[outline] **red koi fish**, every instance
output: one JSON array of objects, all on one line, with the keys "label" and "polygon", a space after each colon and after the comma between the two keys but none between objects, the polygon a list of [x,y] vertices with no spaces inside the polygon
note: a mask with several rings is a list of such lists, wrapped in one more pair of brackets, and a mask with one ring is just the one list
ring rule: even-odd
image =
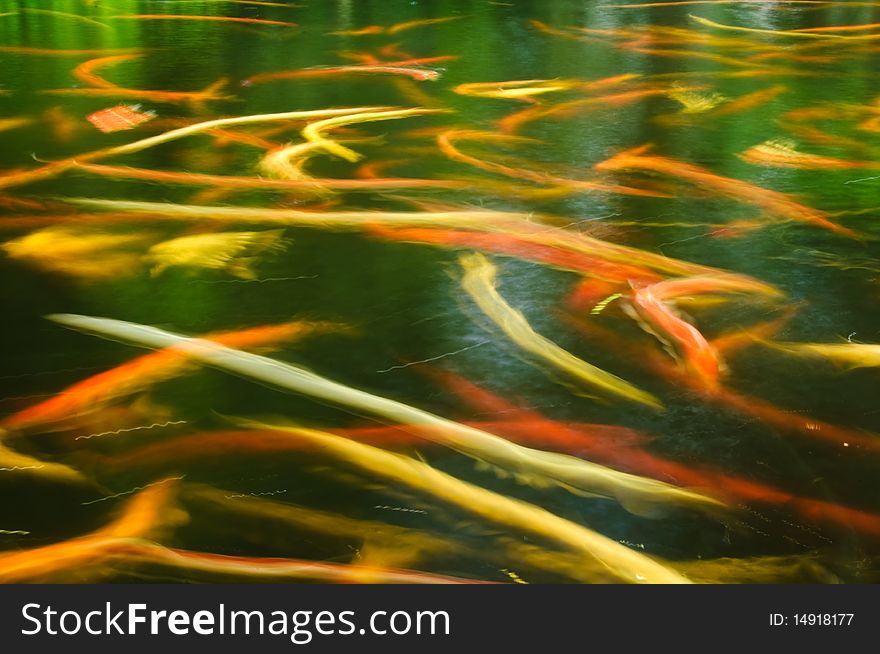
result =
[{"label": "red koi fish", "polygon": [[[143,390],[149,386],[179,374],[191,365],[186,356],[172,349],[150,353],[76,383],[51,398],[5,418],[0,422],[0,426],[11,431],[10,436],[19,431],[63,421],[81,414],[99,409],[111,400]],[[278,324],[210,335],[205,338],[231,347],[248,348],[263,347],[299,339],[314,333],[330,330],[338,330],[344,326],[328,323],[295,321],[288,323]]]},{"label": "red koi fish", "polygon": [[742,503],[772,505],[794,513],[812,523],[821,523],[851,529],[874,538],[880,538],[880,516],[869,512],[811,498],[806,498],[762,483],[744,479],[707,467],[690,467],[652,454],[641,448],[651,440],[650,436],[625,428],[554,421],[531,409],[525,409],[450,371],[420,365],[418,370],[440,384],[476,410],[505,415],[504,424],[495,423],[493,432],[514,440],[516,435],[539,429],[543,438],[556,444],[566,444],[570,453],[634,474],[646,476],[687,488],[698,489],[729,504]]},{"label": "red koi fish", "polygon": [[414,228],[400,229],[389,229],[373,225],[369,231],[380,238],[438,245],[443,247],[477,249],[512,256],[545,264],[561,269],[585,274],[612,281],[622,283],[630,279],[637,279],[649,283],[660,278],[648,269],[628,264],[612,262],[580,253],[535,242],[529,239],[527,235]]}]

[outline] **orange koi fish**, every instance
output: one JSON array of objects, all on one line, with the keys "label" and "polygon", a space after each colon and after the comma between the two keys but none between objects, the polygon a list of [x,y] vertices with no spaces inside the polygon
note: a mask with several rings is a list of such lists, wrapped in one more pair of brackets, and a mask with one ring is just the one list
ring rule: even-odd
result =
[{"label": "orange koi fish", "polygon": [[633,293],[631,299],[634,307],[656,331],[669,337],[683,354],[688,368],[695,376],[695,383],[711,392],[719,388],[719,377],[723,367],[719,353],[695,327],[678,315],[668,303],[673,298],[687,295],[722,292],[741,292],[763,294],[768,292],[767,287],[761,283],[737,276],[711,276],[668,280],[637,289]]},{"label": "orange koi fish", "polygon": [[[784,432],[796,432],[811,439],[840,447],[857,449],[872,453],[880,453],[880,435],[832,424],[815,418],[779,408],[763,400],[740,394],[721,387],[713,390],[694,382],[693,376],[683,372],[654,350],[642,348],[634,359],[659,376],[680,387],[688,389],[705,401],[730,409],[747,416],[754,417]],[[607,330],[601,329],[596,321],[584,320],[576,316],[564,315],[563,319],[576,329],[604,341],[608,347],[632,354],[634,344]]]},{"label": "orange koi fish", "polygon": [[119,517],[108,525],[87,535],[67,541],[27,550],[0,553],[0,583],[17,583],[62,578],[77,578],[84,575],[83,567],[93,566],[107,560],[113,548],[126,540],[147,537],[163,526],[169,526],[182,521],[185,514],[171,507],[171,498],[176,486],[172,480],[152,484],[128,501]]},{"label": "orange koi fish", "polygon": [[234,556],[174,549],[147,542],[117,541],[110,546],[108,554],[114,561],[134,565],[146,564],[163,566],[173,571],[183,570],[223,577],[243,577],[247,578],[296,581],[305,580],[321,583],[404,584],[483,584],[491,582],[437,575],[423,572],[366,565],[327,563],[296,559]]},{"label": "orange koi fish", "polygon": [[40,92],[48,95],[123,98],[129,98],[158,103],[190,103],[199,104],[207,102],[233,100],[233,96],[225,95],[221,91],[228,81],[222,78],[200,91],[169,91],[130,89],[121,87],[101,87],[49,89]]},{"label": "orange koi fish", "polygon": [[479,232],[413,228],[409,229],[390,229],[374,226],[368,232],[381,238],[421,243],[433,244],[445,247],[475,249],[511,256],[546,264],[561,269],[585,274],[603,279],[622,283],[630,279],[639,279],[648,283],[659,280],[658,276],[649,269],[627,264],[610,262],[594,257],[535,242],[511,233],[483,233]]},{"label": "orange koi fish", "polygon": [[79,80],[93,87],[102,88],[120,88],[119,86],[110,82],[95,74],[96,70],[101,68],[136,59],[142,56],[141,54],[120,54],[116,55],[101,57],[87,61],[77,66],[72,73]]},{"label": "orange koi fish", "polygon": [[146,14],[142,15],[114,15],[109,18],[128,20],[128,19],[145,20],[190,20],[213,21],[244,23],[250,24],[269,25],[291,27],[298,27],[297,23],[281,21],[237,17],[194,15],[182,15],[160,14],[153,15]]},{"label": "orange koi fish", "polygon": [[649,436],[625,428],[560,422],[547,418],[537,411],[522,408],[521,403],[513,403],[450,371],[421,365],[418,370],[450,391],[475,410],[506,415],[505,425],[495,423],[494,432],[515,440],[514,432],[539,431],[549,444],[566,446],[568,452],[635,474],[643,475],[689,488],[700,489],[727,503],[753,503],[774,505],[799,515],[812,523],[822,523],[855,530],[875,538],[880,538],[880,515],[810,498],[804,498],[762,483],[740,478],[706,467],[690,467],[652,454],[641,448],[651,440]]},{"label": "orange koi fish", "polygon": [[760,106],[784,93],[788,92],[788,87],[781,85],[775,85],[733,99],[729,102],[722,106],[712,110],[711,115],[715,117],[725,116],[744,111]]},{"label": "orange koi fish", "polygon": [[802,28],[796,29],[791,31],[806,33],[841,32],[852,31],[868,31],[880,28],[880,23],[873,23],[871,24],[847,25]]},{"label": "orange koi fish", "polygon": [[343,36],[357,36],[381,34],[385,32],[385,28],[383,26],[375,25],[372,25],[361,28],[352,30],[346,30],[329,32],[328,35]]},{"label": "orange koi fish", "polygon": [[464,153],[455,146],[455,142],[459,140],[501,140],[514,141],[518,139],[522,141],[527,139],[507,135],[461,130],[450,130],[437,136],[438,147],[447,157],[491,172],[544,184],[564,186],[585,190],[594,190],[629,195],[653,197],[664,197],[660,192],[613,184],[565,178],[538,172],[522,168],[514,168],[497,163],[483,160]]},{"label": "orange koi fish", "polygon": [[854,231],[830,221],[825,213],[797,202],[789,195],[731,178],[721,176],[699,166],[660,156],[646,155],[652,145],[645,145],[622,152],[594,166],[595,170],[604,172],[630,170],[639,170],[653,172],[684,179],[704,188],[749,204],[754,204],[774,215],[784,218],[812,224],[850,238],[858,238],[858,234]]},{"label": "orange koi fish", "polygon": [[518,100],[534,104],[539,101],[535,96],[561,91],[569,90],[581,84],[574,80],[550,80],[532,79],[530,80],[515,80],[496,82],[464,83],[454,87],[453,91],[459,94],[468,96]]},{"label": "orange koi fish", "polygon": [[[160,350],[136,358],[117,367],[93,376],[72,385],[57,395],[17,413],[0,420],[0,427],[17,432],[58,423],[83,413],[97,410],[113,400],[141,391],[150,386],[178,375],[190,367],[191,363],[185,355],[173,350]],[[209,335],[205,338],[231,346],[249,348],[261,348],[299,340],[313,334],[331,332],[345,332],[347,328],[335,323],[295,321]]]},{"label": "orange koi fish", "polygon": [[461,19],[464,16],[449,16],[447,17],[413,20],[395,24],[387,28],[387,33],[392,35],[415,28],[424,26],[444,23]]},{"label": "orange koi fish", "polygon": [[[670,338],[683,353],[689,370],[693,372],[701,385],[713,390],[719,387],[719,377],[722,366],[719,355],[701,333],[693,325],[682,318],[654,293],[654,285],[637,289],[632,296],[632,303],[653,328]],[[662,286],[662,282],[655,286]]]},{"label": "orange koi fish", "polygon": [[328,75],[347,74],[382,74],[403,75],[418,81],[434,81],[440,78],[440,71],[429,68],[377,65],[368,65],[337,66],[323,66],[290,71],[283,71],[257,74],[245,80],[241,84],[245,86],[277,80],[302,78],[307,77],[320,77]]},{"label": "orange koi fish", "polygon": [[189,185],[274,190],[312,190],[318,192],[325,190],[368,191],[379,189],[410,188],[465,188],[465,183],[452,180],[444,180],[409,178],[369,178],[357,179],[311,178],[299,180],[279,180],[254,177],[219,175],[165,171],[119,166],[109,166],[97,164],[77,163],[77,169],[96,174],[127,179],[139,179]]},{"label": "orange koi fish", "polygon": [[777,139],[773,139],[752,147],[737,155],[741,159],[751,164],[764,166],[816,170],[832,170],[873,169],[880,168],[880,162],[847,160],[798,152],[791,141]]}]

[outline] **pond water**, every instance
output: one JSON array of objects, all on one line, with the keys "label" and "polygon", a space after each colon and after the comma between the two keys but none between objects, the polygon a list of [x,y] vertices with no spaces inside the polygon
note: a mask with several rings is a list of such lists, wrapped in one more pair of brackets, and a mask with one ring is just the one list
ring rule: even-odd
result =
[{"label": "pond water", "polygon": [[[389,571],[500,582],[655,581],[639,567],[657,564],[676,578],[707,582],[874,582],[880,529],[878,372],[880,332],[879,184],[880,180],[880,2],[674,2],[642,5],[587,1],[245,1],[7,0],[0,4],[0,226],[3,306],[0,479],[0,580],[13,581],[393,580]],[[206,367],[171,352],[149,358],[127,325],[102,321],[86,327],[61,314],[106,318],[188,336],[223,335],[220,341],[371,394],[353,399],[337,386],[268,380],[265,359],[214,360]],[[67,566],[44,563],[40,548],[98,534],[118,536]],[[327,563],[327,572],[266,572],[265,557]],[[28,566],[18,574],[2,562],[17,550]],[[565,459],[513,447],[485,433],[534,449],[564,453]],[[321,429],[322,435],[268,429],[265,425]],[[381,397],[427,413],[396,412]],[[354,449],[328,431],[366,445]]]}]

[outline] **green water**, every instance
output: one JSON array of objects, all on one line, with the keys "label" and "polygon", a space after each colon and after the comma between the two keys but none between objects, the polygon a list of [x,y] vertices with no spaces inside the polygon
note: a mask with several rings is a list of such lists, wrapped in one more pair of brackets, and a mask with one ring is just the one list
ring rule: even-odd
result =
[{"label": "green water", "polygon": [[[307,193],[242,190],[206,202],[195,196],[203,187],[113,178],[77,171],[4,191],[7,197],[49,203],[41,210],[8,203],[0,220],[4,242],[43,228],[2,222],[23,216],[74,215],[55,198],[71,197],[297,208],[332,200],[332,209],[413,210],[412,198],[431,203],[549,215],[568,228],[663,255],[749,275],[780,288],[797,312],[775,336],[780,342],[880,342],[877,180],[871,170],[791,169],[748,164],[735,155],[770,139],[795,139],[799,151],[847,160],[880,160],[880,134],[861,128],[844,107],[875,104],[880,46],[870,41],[822,45],[820,60],[798,60],[794,48],[766,64],[769,74],[730,77],[755,66],[719,62],[702,54],[740,59],[802,40],[707,28],[688,19],[690,13],[727,25],[776,30],[880,22],[880,7],[694,6],[626,9],[566,0],[534,2],[306,0],[282,7],[216,2],[33,2],[0,2],[1,89],[0,118],[28,117],[34,122],[1,132],[0,167],[17,170],[142,138],[180,125],[218,117],[354,106],[432,106],[448,113],[357,126],[356,137],[379,137],[349,144],[370,162],[395,161],[379,175],[468,181],[465,189],[355,192],[316,197]],[[332,379],[457,420],[495,420],[426,378],[406,362],[432,360],[509,400],[560,421],[620,425],[650,434],[647,452],[688,467],[710,469],[799,496],[880,515],[876,452],[832,444],[711,403],[643,368],[643,349],[665,350],[615,303],[593,320],[624,339],[621,349],[584,336],[560,318],[578,275],[516,258],[495,255],[502,297],[524,314],[536,331],[574,354],[657,395],[667,407],[663,412],[581,391],[510,342],[460,289],[459,250],[383,240],[359,233],[288,228],[286,249],[256,261],[256,281],[238,280],[222,270],[174,268],[152,277],[146,265],[109,279],[80,279],[41,267],[36,259],[0,258],[4,312],[0,406],[6,416],[93,374],[123,363],[142,351],[68,330],[43,319],[48,312],[103,316],[195,334],[284,322],[292,317],[336,321],[354,326],[356,336],[324,335],[275,349],[270,356],[296,363]],[[0,529],[28,534],[0,534],[0,549],[32,548],[85,533],[105,523],[128,495],[92,503],[170,475],[350,516],[403,525],[488,548],[504,530],[425,496],[370,479],[315,453],[234,454],[206,450],[201,458],[117,469],[98,458],[193,432],[229,429],[226,416],[274,417],[325,428],[372,424],[364,418],[215,371],[199,370],[149,388],[145,394],[162,415],[139,424],[120,412],[61,432],[36,430],[20,447],[35,456],[70,463],[95,476],[101,491],[4,474]],[[809,224],[776,220],[753,204],[718,196],[671,177],[620,176],[617,183],[657,183],[673,197],[634,197],[593,191],[541,197],[515,191],[542,187],[447,159],[427,128],[497,130],[497,121],[530,105],[522,101],[459,95],[458,84],[529,79],[597,80],[628,73],[641,76],[643,86],[610,86],[596,96],[676,82],[733,99],[780,84],[786,89],[765,103],[727,115],[683,112],[667,93],[527,123],[519,133],[536,140],[514,145],[462,142],[464,152],[574,179],[589,179],[593,165],[624,149],[653,142],[654,153],[795,197],[862,235],[855,240]],[[403,450],[457,477],[533,503],[650,555],[673,561],[771,556],[816,558],[826,571],[819,580],[876,581],[877,533],[842,520],[812,519],[783,502],[739,501],[720,520],[678,509],[652,520],[632,515],[611,500],[518,484],[443,448],[414,445]],[[727,358],[724,386],[791,412],[868,433],[880,432],[876,367],[848,371],[821,359],[800,358],[755,345]],[[360,544],[192,507],[191,521],[161,541],[169,546],[228,554],[350,562]],[[47,55],[8,51],[9,46],[71,50],[137,48],[142,55],[98,72],[121,88],[197,91],[224,77],[232,99],[195,103],[52,95],[44,91],[83,87],[70,71],[95,55]],[[98,163],[220,175],[255,176],[263,149],[200,135]],[[392,43],[413,58],[454,56],[431,67],[442,73],[436,82],[389,74],[330,75],[242,85],[257,73],[355,64],[344,52],[373,53]],[[715,37],[749,40],[756,49],[722,47],[715,43],[642,46],[680,52],[660,55],[618,46],[620,36],[576,34],[576,28],[639,30],[653,25],[679,27]],[[737,302],[685,309],[708,338],[779,316],[780,304]],[[508,582],[504,567],[533,582],[566,580],[540,570],[453,556],[412,565],[421,571]],[[143,233],[148,244],[216,228],[208,223],[136,219],[107,227],[112,233]],[[84,117],[122,102],[137,103],[157,118],[129,131],[101,134]],[[782,115],[804,107],[833,107],[831,115],[805,123],[846,142],[811,142],[788,132]],[[298,27],[210,21],[128,20],[112,16],[149,13],[208,15],[296,22]],[[360,165],[320,155],[307,168],[316,177],[354,177]],[[328,34],[444,16],[458,20],[363,36]],[[581,91],[537,96],[548,105],[585,96]],[[779,581],[814,581],[814,569],[804,566]],[[726,237],[717,228],[738,221],[760,224]],[[77,439],[169,420],[180,424]],[[27,9],[60,11],[98,21],[102,25]],[[269,139],[281,144],[299,138],[293,129]],[[575,38],[541,32],[534,19]],[[115,579],[153,579],[124,570]],[[243,221],[225,229],[261,229]]]}]

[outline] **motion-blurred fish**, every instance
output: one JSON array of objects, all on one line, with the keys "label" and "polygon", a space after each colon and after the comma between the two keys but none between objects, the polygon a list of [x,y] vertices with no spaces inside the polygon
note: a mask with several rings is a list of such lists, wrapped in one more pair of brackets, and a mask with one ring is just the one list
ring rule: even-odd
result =
[{"label": "motion-blurred fish", "polygon": [[228,348],[214,342],[184,337],[152,327],[108,319],[66,314],[50,316],[52,320],[72,328],[152,348],[174,347],[174,351],[206,364],[296,393],[300,393],[395,423],[419,425],[419,435],[517,475],[545,483],[614,497],[629,510],[650,516],[667,504],[689,506],[713,512],[720,508],[717,502],[695,493],[628,475],[622,475],[573,457],[522,447],[499,437],[426,412],[399,402],[343,385],[287,363]]},{"label": "motion-blurred fish", "polygon": [[279,71],[254,75],[243,81],[242,85],[246,86],[271,81],[302,78],[354,74],[381,74],[402,75],[417,81],[434,81],[440,78],[441,71],[430,68],[363,64],[365,65],[337,66],[321,66],[289,71]]},{"label": "motion-blurred fish", "polygon": [[515,343],[526,351],[586,385],[629,400],[655,408],[662,408],[662,404],[657,398],[614,375],[598,368],[573,355],[534,331],[521,313],[509,305],[499,294],[496,287],[496,267],[487,259],[480,254],[462,255],[459,260],[464,270],[462,286],[483,312],[488,317]]},{"label": "motion-blurred fish", "polygon": [[795,142],[781,139],[773,139],[747,149],[736,156],[750,164],[775,167],[817,170],[880,169],[880,161],[855,161],[804,153],[795,150]]},{"label": "motion-blurred fish", "polygon": [[554,543],[559,547],[580,554],[588,567],[593,568],[598,563],[604,570],[605,580],[632,583],[688,583],[687,579],[643,554],[638,553],[598,533],[559,517],[537,506],[501,495],[453,477],[417,460],[391,453],[324,432],[298,427],[281,427],[250,423],[257,428],[281,428],[295,437],[313,444],[324,454],[393,484],[406,486],[412,490],[443,501],[480,518]]},{"label": "motion-blurred fish", "polygon": [[773,215],[792,220],[809,223],[848,237],[857,238],[858,234],[854,231],[830,221],[825,213],[797,202],[791,196],[746,182],[718,175],[699,166],[660,156],[646,154],[651,146],[647,145],[624,151],[594,166],[597,171],[607,171],[639,170],[659,173],[684,179],[699,186],[745,203],[756,205]]},{"label": "motion-blurred fish", "polygon": [[[109,370],[94,375],[72,385],[48,399],[2,419],[0,427],[13,433],[36,428],[45,428],[55,423],[66,421],[87,412],[101,411],[111,401],[142,391],[159,382],[176,376],[189,369],[193,363],[174,350],[161,350],[134,359]],[[208,334],[205,338],[228,346],[249,349],[257,349],[297,341],[312,335],[324,333],[346,333],[349,329],[343,324],[326,322],[292,321],[290,322]]]},{"label": "motion-blurred fish", "polygon": [[515,80],[495,82],[465,83],[454,87],[453,91],[459,94],[468,96],[518,100],[531,103],[539,102],[535,96],[556,92],[569,90],[583,84],[574,80],[530,79],[532,80]]},{"label": "motion-blurred fish", "polygon": [[224,271],[239,279],[257,279],[252,268],[259,255],[284,250],[283,230],[269,230],[257,232],[226,232],[195,234],[175,238],[152,246],[144,257],[144,261],[151,266],[151,275],[155,276],[170,268],[215,270]]},{"label": "motion-blurred fish", "polygon": [[67,541],[26,550],[10,552],[0,552],[0,583],[19,583],[29,581],[47,581],[63,579],[89,579],[96,572],[91,568],[106,561],[113,547],[126,540],[154,535],[157,529],[174,525],[186,519],[178,509],[173,508],[171,502],[175,487],[174,481],[165,481],[150,486],[128,501],[119,517],[105,526],[87,535]]},{"label": "motion-blurred fish", "polygon": [[78,230],[71,227],[58,226],[46,228],[7,242],[0,246],[10,257],[24,261],[48,271],[68,275],[83,280],[103,280],[128,276],[138,271],[140,255],[136,251],[152,238],[148,233],[115,233]]},{"label": "motion-blurred fish", "polygon": [[880,367],[880,345],[854,342],[838,343],[803,343],[781,342],[767,342],[768,345],[788,353],[825,358],[834,363],[849,369]]}]

